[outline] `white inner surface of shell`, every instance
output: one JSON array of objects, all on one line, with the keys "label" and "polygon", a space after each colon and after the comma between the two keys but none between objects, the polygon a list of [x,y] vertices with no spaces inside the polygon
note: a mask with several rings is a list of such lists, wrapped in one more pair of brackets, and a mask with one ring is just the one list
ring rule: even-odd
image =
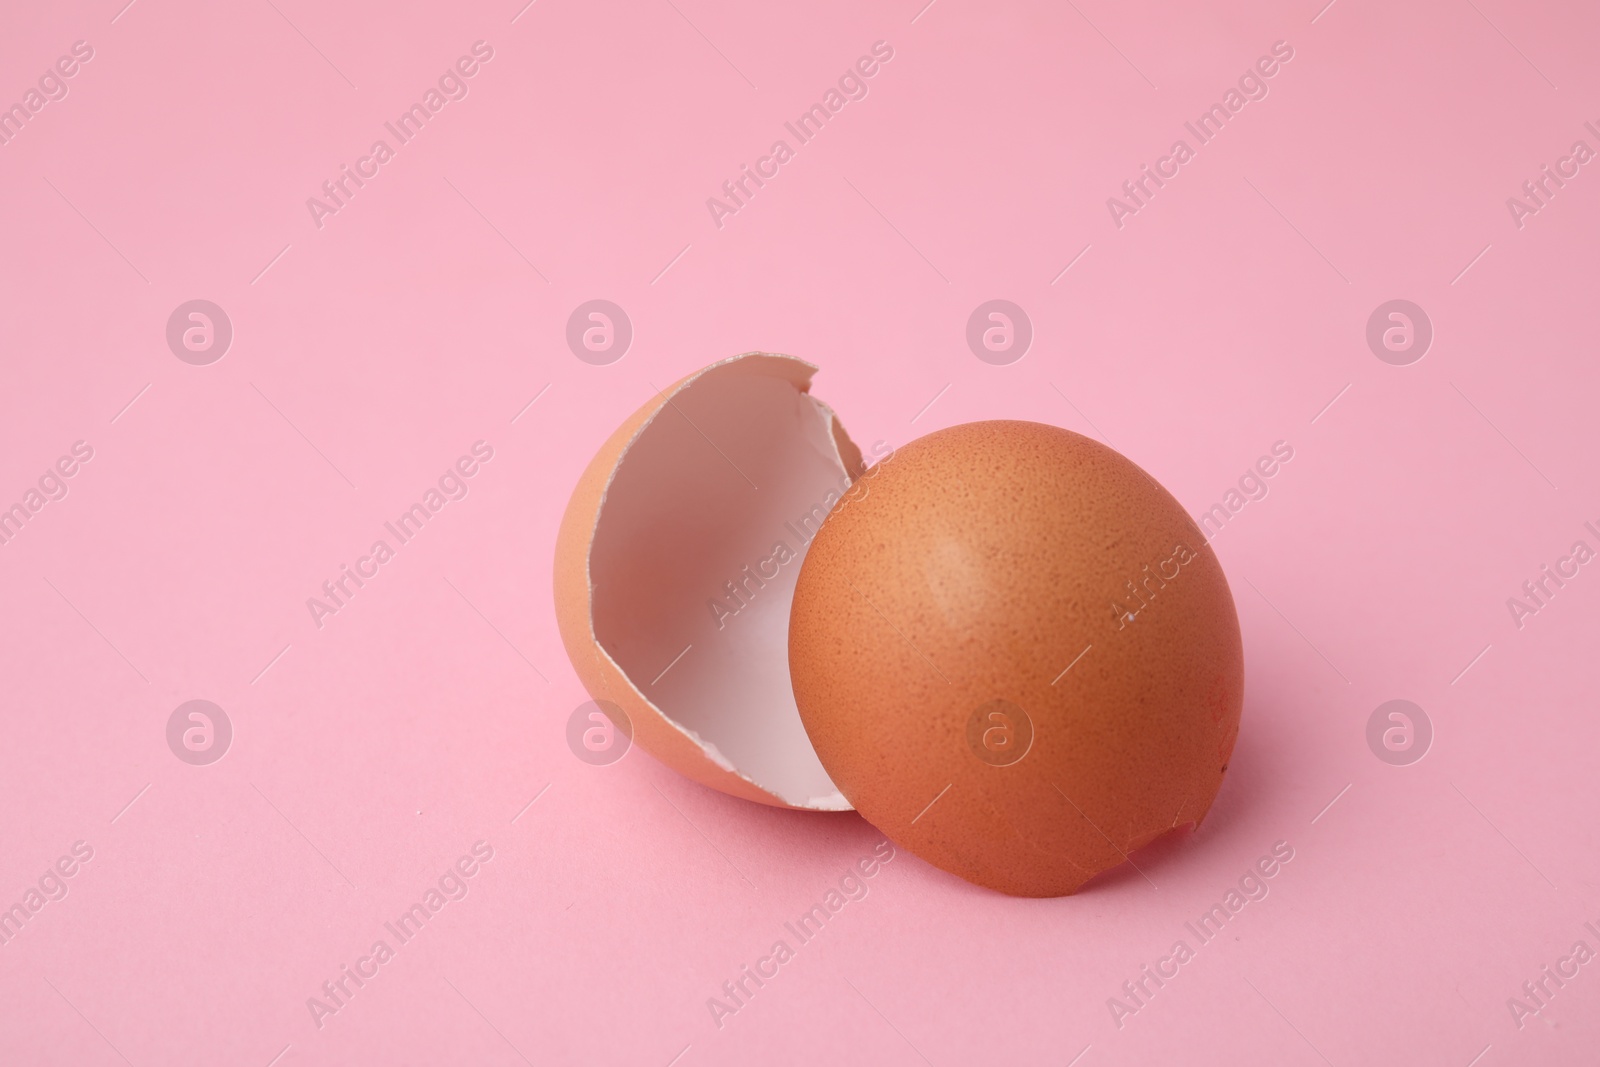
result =
[{"label": "white inner surface of shell", "polygon": [[836,437],[833,411],[805,391],[815,367],[789,357],[751,354],[713,365],[677,389],[634,437],[611,475],[591,542],[589,562],[593,632],[600,646],[641,696],[700,745],[710,759],[791,805],[823,810],[850,810],[850,805],[828,776],[805,733],[793,695],[788,664],[789,615],[801,562],[822,520],[852,481]]}]

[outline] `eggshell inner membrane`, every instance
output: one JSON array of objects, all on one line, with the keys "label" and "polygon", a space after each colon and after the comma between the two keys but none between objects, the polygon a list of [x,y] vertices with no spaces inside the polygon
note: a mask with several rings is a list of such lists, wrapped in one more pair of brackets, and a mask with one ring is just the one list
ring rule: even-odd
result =
[{"label": "eggshell inner membrane", "polygon": [[642,696],[700,743],[710,758],[792,805],[825,810],[851,809],[824,769],[802,725],[791,684],[787,651],[789,620],[795,585],[806,550],[834,501],[848,488],[859,454],[838,429],[832,411],[804,391],[809,379],[775,360],[748,358],[712,367],[673,394],[628,447],[606,491],[590,549],[593,629],[600,646]]}]

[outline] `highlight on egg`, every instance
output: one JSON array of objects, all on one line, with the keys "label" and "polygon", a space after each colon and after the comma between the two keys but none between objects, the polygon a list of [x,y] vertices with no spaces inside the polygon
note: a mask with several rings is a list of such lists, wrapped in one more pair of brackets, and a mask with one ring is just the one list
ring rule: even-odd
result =
[{"label": "highlight on egg", "polygon": [[793,590],[810,543],[834,504],[863,470],[862,456],[830,408],[808,392],[815,366],[785,355],[749,353],[713,364],[668,387],[643,405],[604,443],[579,480],[562,520],[555,552],[554,594],[561,637],[580,679],[596,701],[611,701],[630,718],[634,742],[679,772],[714,789],[769,805],[825,811],[849,811],[850,805],[819,761],[800,721],[789,677],[787,635]]}]

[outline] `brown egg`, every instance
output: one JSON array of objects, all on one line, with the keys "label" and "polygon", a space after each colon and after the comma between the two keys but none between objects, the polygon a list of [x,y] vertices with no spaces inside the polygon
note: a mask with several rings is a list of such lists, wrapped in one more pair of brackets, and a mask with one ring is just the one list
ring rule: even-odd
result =
[{"label": "brown egg", "polygon": [[863,468],[861,455],[828,407],[808,393],[814,366],[787,356],[752,352],[707,366],[650,398],[601,446],[573,492],[558,533],[553,586],[558,625],[572,664],[593,699],[622,709],[637,744],[684,775],[726,793],[771,805],[817,810],[844,811],[850,807],[818,760],[801,724],[788,675],[787,633],[793,589],[807,545],[831,508]]},{"label": "brown egg", "polygon": [[807,551],[795,592],[788,636],[792,684],[805,729],[833,781],[859,812],[900,846],[969,881],[1017,896],[1069,894],[1159,835],[1204,817],[1219,789],[1236,737],[1242,701],[1243,653],[1233,599],[1216,557],[1177,500],[1134,463],[1093,440],[1056,427],[1021,421],[991,421],[950,427],[913,441],[867,471],[831,513]]}]

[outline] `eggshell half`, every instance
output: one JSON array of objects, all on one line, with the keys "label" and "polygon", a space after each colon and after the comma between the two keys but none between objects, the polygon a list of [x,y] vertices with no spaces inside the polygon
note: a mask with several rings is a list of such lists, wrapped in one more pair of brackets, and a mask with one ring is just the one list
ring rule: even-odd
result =
[{"label": "eggshell half", "polygon": [[1169,829],[1201,820],[1218,792],[1237,734],[1243,691],[1242,645],[1233,600],[1216,557],[1177,500],[1135,464],[1100,443],[1057,427],[998,420],[951,427],[914,441],[868,471],[826,521],[805,558],[793,604],[789,638],[791,674],[803,723],[824,765],[856,810],[898,844],[946,871],[1005,893],[1028,896],[1066,895]]},{"label": "eggshell half", "polygon": [[788,673],[787,630],[794,585],[810,541],[833,505],[863,468],[861,455],[828,407],[808,394],[814,365],[777,354],[749,353],[711,365],[653,396],[605,441],[579,481],[562,520],[555,552],[554,597],[561,638],[580,678],[594,700],[612,701],[630,717],[634,742],[679,772],[712,788],[762,804],[815,810],[849,810],[849,804],[822,767],[800,722]]}]

